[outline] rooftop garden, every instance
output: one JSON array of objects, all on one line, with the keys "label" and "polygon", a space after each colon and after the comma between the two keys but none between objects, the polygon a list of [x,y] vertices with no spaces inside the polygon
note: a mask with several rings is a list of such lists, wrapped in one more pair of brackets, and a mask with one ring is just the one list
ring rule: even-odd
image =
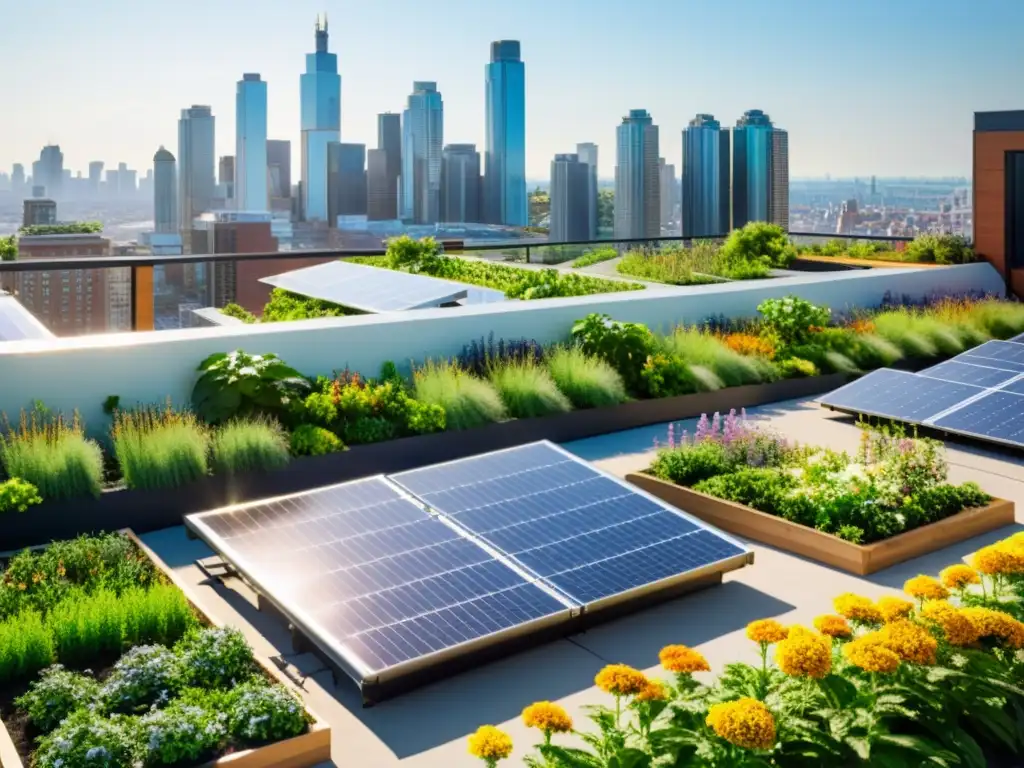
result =
[{"label": "rooftop garden", "polygon": [[921,234],[910,242],[895,243],[881,241],[832,239],[823,244],[800,246],[799,251],[801,255],[820,256],[879,261],[889,261],[909,263],[951,265],[976,262],[976,256],[969,242],[963,236],[948,234]]},{"label": "rooftop garden", "polygon": [[[604,700],[589,708],[590,724],[578,730],[569,713],[552,702],[536,702],[522,711],[523,724],[540,732],[539,743],[522,759],[522,764],[550,768],[597,766],[736,768],[762,766],[987,766],[989,759],[1024,752],[1024,622],[1024,533],[977,551],[969,565],[954,562],[935,577],[922,574],[906,581],[903,596],[888,595],[875,601],[849,592],[835,597],[832,612],[816,617],[812,627],[784,624],[772,618],[751,622],[745,630],[751,646],[747,658],[725,665],[715,677],[707,659],[696,649],[674,644],[661,649],[659,660],[666,677],[656,678],[623,664],[608,664],[594,678]],[[493,726],[483,726],[468,739],[468,752],[490,767],[513,756],[515,746],[509,736]]]},{"label": "rooftop garden", "polygon": [[22,226],[18,231],[22,236],[33,236],[79,234],[93,234],[102,232],[103,224],[98,221],[79,221],[77,222],[68,222],[55,224]]},{"label": "rooftop garden", "polygon": [[0,261],[12,261],[16,260],[18,252],[16,237],[12,235],[7,237],[0,237]]}]

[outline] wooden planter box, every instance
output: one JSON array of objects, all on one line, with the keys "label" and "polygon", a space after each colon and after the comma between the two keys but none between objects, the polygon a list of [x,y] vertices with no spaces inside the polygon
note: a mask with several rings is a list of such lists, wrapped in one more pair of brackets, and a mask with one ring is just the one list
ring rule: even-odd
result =
[{"label": "wooden planter box", "polygon": [[[310,768],[331,760],[331,732],[329,726],[323,721],[302,702],[304,709],[313,719],[307,732],[295,737],[256,748],[236,752],[202,764],[200,768]],[[129,530],[122,530],[123,534],[129,537],[147,556],[156,568],[183,593],[195,610],[204,617],[211,626],[220,626],[224,624],[196,603],[183,582],[150,548],[143,543]],[[17,752],[5,726],[0,721],[0,768],[28,768]],[[267,677],[296,693],[295,685],[269,660],[254,652],[256,662]]]},{"label": "wooden planter box", "polygon": [[210,476],[188,486],[154,491],[122,490],[104,492],[99,499],[90,498],[45,502],[23,513],[0,515],[0,551],[9,551],[91,533],[129,528],[141,534],[182,524],[183,515],[307,490],[378,474],[399,472],[434,463],[454,460],[541,440],[565,442],[697,416],[792,399],[812,397],[828,392],[851,380],[845,373],[821,376],[786,380],[668,398],[634,401],[607,408],[579,410],[542,418],[512,420],[463,431],[451,431],[356,446],[341,453],[296,459],[281,470],[235,476]]},{"label": "wooden planter box", "polygon": [[641,473],[631,473],[626,476],[626,480],[678,508],[725,531],[793,553],[857,575],[867,575],[995,529],[1014,524],[1015,519],[1014,502],[995,499],[986,507],[966,510],[953,516],[873,544],[857,545],[834,536],[736,503],[720,499]]}]

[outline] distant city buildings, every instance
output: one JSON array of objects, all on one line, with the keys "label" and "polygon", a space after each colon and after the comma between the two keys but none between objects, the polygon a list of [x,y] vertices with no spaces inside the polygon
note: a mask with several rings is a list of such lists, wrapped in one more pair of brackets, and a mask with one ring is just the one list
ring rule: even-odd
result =
[{"label": "distant city buildings", "polygon": [[722,130],[719,122],[711,114],[698,114],[683,131],[682,145],[681,232],[684,237],[699,238],[715,237],[727,233],[730,228],[730,135],[728,130]]},{"label": "distant city buildings", "polygon": [[631,239],[654,238],[660,236],[660,213],[659,136],[658,129],[649,113],[642,109],[633,109],[623,120],[617,131],[617,156],[615,179],[614,238],[624,240]]},{"label": "distant city buildings", "polygon": [[178,232],[179,223],[177,209],[178,200],[176,159],[173,154],[161,146],[154,157],[154,229],[157,234],[172,234]]},{"label": "distant city buildings", "polygon": [[748,110],[739,120],[733,131],[733,169],[732,224],[733,228],[740,228],[749,222],[758,221],[772,222],[788,229],[788,135],[773,125],[768,115],[760,110]]},{"label": "distant city buildings", "polygon": [[481,204],[481,159],[475,144],[452,144],[444,147],[442,157],[442,192],[441,221],[458,223],[471,222],[475,223],[481,220],[480,210]]},{"label": "distant city buildings", "polygon": [[269,194],[272,202],[271,206],[273,210],[273,200],[290,198],[292,191],[291,164],[291,142],[286,140],[267,140],[267,161]]},{"label": "distant city buildings", "polygon": [[41,225],[49,225],[57,223],[57,211],[56,202],[50,199],[34,198],[24,200],[23,205],[23,218],[22,225],[26,227]]},{"label": "distant city buildings", "polygon": [[660,200],[660,222],[662,229],[667,230],[671,229],[675,222],[676,214],[678,183],[675,173],[675,166],[667,163],[664,158],[659,158]]},{"label": "distant city buildings", "polygon": [[209,106],[196,105],[182,111],[178,130],[178,204],[179,230],[183,233],[191,231],[193,220],[209,209],[215,196],[215,119]]},{"label": "distant city buildings", "polygon": [[236,97],[236,149],[234,165],[234,197],[236,210],[261,212],[270,210],[268,190],[268,106],[267,85],[257,73],[246,73],[237,84]]},{"label": "distant city buildings", "polygon": [[598,235],[599,222],[598,201],[598,146],[593,143],[579,143],[577,147],[577,155],[579,162],[587,165],[589,174],[588,199],[588,234],[587,239],[596,239]]},{"label": "distant city buildings", "polygon": [[41,151],[39,159],[33,163],[33,186],[44,188],[44,193],[52,199],[57,200],[62,197],[64,176],[63,161],[64,157],[58,145],[47,145]]},{"label": "distant city buildings", "polygon": [[557,154],[551,164],[550,191],[550,213],[549,240],[553,242],[568,242],[589,240],[593,237],[591,228],[592,188],[592,167],[587,163],[581,161],[578,154]]},{"label": "distant city buildings", "polygon": [[306,72],[300,77],[302,144],[301,148],[302,210],[306,221],[326,221],[328,217],[328,144],[340,141],[341,101],[341,77],[338,73],[337,56],[328,51],[328,18],[318,17],[315,27],[315,52],[306,55]]},{"label": "distant city buildings", "polygon": [[529,217],[525,170],[526,165],[525,92],[525,66],[521,58],[521,47],[519,41],[503,40],[491,44],[491,60],[485,71],[486,136],[485,173],[485,215],[488,223],[522,227],[528,225]]},{"label": "distant city buildings", "polygon": [[435,224],[440,218],[442,148],[444,131],[443,100],[434,81],[415,81],[402,120],[403,141],[402,146],[402,170],[400,182],[400,217],[404,220],[418,224]]},{"label": "distant city buildings", "polygon": [[375,220],[393,220],[398,218],[399,183],[402,172],[402,147],[403,141],[401,115],[389,112],[377,115],[377,149],[384,153],[384,162],[383,177],[387,181],[382,181],[380,177],[376,180],[377,204]]},{"label": "distant city buildings", "polygon": [[382,149],[372,149],[367,151],[367,216],[369,221],[381,221],[394,220],[397,216],[396,204],[397,200],[397,190],[392,184],[392,180],[389,174],[388,157],[387,152]]},{"label": "distant city buildings", "polygon": [[362,144],[332,142],[328,147],[328,222],[335,227],[339,216],[358,216],[367,214],[366,146]]}]

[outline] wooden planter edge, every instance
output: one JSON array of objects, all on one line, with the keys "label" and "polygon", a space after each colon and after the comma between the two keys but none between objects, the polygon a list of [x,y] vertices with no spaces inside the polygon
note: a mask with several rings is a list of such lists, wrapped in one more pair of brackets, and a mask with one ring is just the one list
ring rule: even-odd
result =
[{"label": "wooden planter edge", "polygon": [[989,505],[964,511],[944,519],[868,545],[858,545],[829,534],[732,502],[720,499],[641,473],[628,473],[626,480],[668,503],[728,532],[861,576],[868,575],[919,556],[940,550],[947,546],[1014,523],[1015,507],[1012,501],[993,498]]}]

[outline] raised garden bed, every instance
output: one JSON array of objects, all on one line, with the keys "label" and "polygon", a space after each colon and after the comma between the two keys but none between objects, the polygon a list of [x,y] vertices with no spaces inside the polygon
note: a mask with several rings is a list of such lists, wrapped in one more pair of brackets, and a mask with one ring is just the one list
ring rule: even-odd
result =
[{"label": "raised garden bed", "polygon": [[9,513],[0,518],[0,547],[8,551],[94,532],[130,528],[140,534],[181,524],[184,515],[237,503],[298,492],[376,474],[404,471],[429,463],[452,460],[540,440],[564,442],[686,418],[736,407],[750,407],[792,399],[811,397],[833,390],[850,379],[845,373],[792,379],[667,398],[634,401],[613,407],[575,411],[542,418],[512,420],[463,431],[451,431],[356,446],[344,452],[296,459],[280,470],[231,476],[214,475],[178,488],[155,490],[117,490],[104,492],[98,499],[90,498],[45,502],[22,513]]},{"label": "raised garden bed", "polygon": [[[302,704],[310,719],[307,730],[300,735],[252,748],[230,752],[202,764],[202,768],[221,766],[233,768],[308,768],[330,760],[331,734],[329,726]],[[17,731],[9,731],[6,722],[0,722],[0,765],[4,768],[26,768],[30,764],[26,756],[27,721],[21,716]],[[130,539],[166,581],[181,591],[202,624],[211,627],[223,626],[213,615],[207,612],[189,596],[184,584],[168,566],[130,531],[126,530],[120,533]],[[253,651],[252,657],[260,672],[270,681],[294,691],[294,685],[268,660]],[[96,659],[97,677],[102,679],[104,671],[112,667],[116,657]],[[8,683],[6,687],[5,701],[14,697],[9,694],[19,688],[17,683]],[[28,686],[25,682],[19,687],[27,691]]]},{"label": "raised garden bed", "polygon": [[723,530],[859,575],[867,575],[925,554],[940,550],[952,544],[1015,523],[1015,510],[1013,501],[993,499],[987,507],[966,510],[950,517],[872,544],[858,545],[829,534],[735,503],[704,494],[657,478],[645,473],[631,473],[626,476],[627,481],[670,504]]}]

